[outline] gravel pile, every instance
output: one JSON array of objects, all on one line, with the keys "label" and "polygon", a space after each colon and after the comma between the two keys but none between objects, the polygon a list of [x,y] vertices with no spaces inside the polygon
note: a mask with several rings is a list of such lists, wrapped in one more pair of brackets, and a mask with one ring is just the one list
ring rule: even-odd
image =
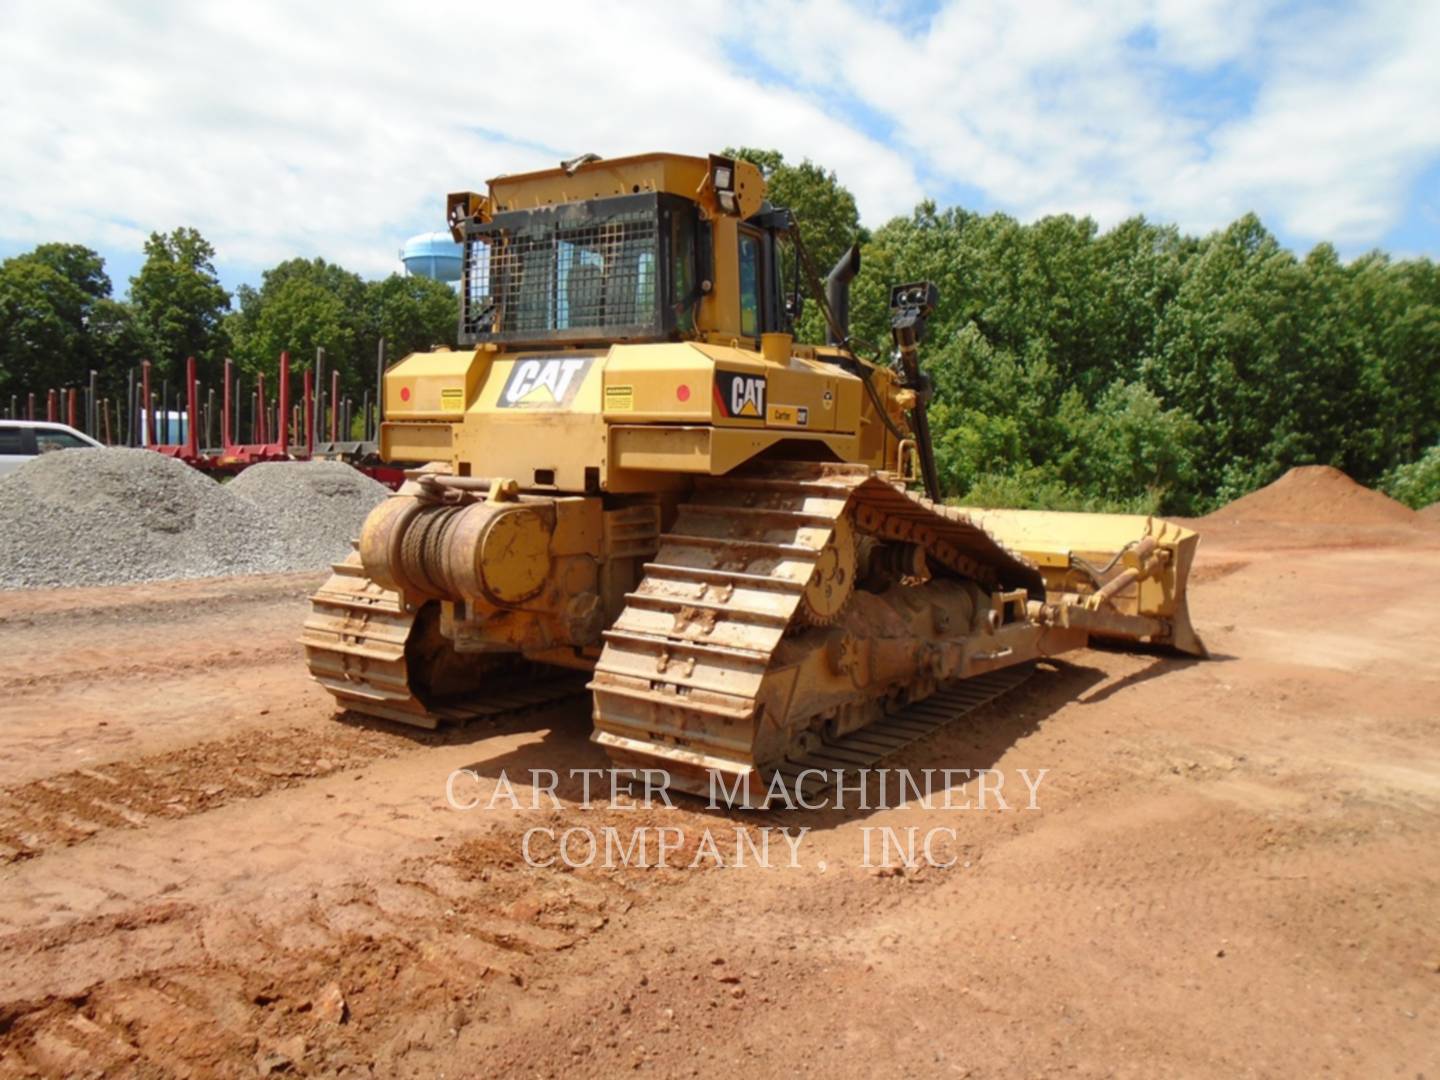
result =
[{"label": "gravel pile", "polygon": [[145,449],[65,450],[40,456],[0,479],[0,588],[107,585],[154,580],[321,569],[345,556],[368,511],[388,494],[383,486],[338,461],[255,465],[224,486],[180,462]]},{"label": "gravel pile", "polygon": [[264,463],[248,467],[225,487],[229,493],[253,506],[277,530],[282,556],[290,569],[322,568],[345,557],[369,512],[390,493],[386,487],[340,461]]},{"label": "gravel pile", "polygon": [[42,455],[0,478],[0,588],[114,584],[149,580],[277,571],[285,568],[275,534],[253,506],[228,494],[219,484],[180,462],[148,450],[115,448],[60,451]]}]

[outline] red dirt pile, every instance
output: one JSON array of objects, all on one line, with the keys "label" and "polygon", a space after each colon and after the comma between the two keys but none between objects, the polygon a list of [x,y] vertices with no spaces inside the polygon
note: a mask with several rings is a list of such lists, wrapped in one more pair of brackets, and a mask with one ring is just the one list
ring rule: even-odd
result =
[{"label": "red dirt pile", "polygon": [[1384,494],[1358,484],[1343,472],[1330,466],[1300,466],[1292,469],[1271,484],[1234,501],[1211,514],[1205,520],[1225,523],[1270,521],[1367,526],[1416,524],[1416,512]]},{"label": "red dirt pile", "polygon": [[1418,516],[1423,520],[1431,524],[1440,525],[1440,502],[1435,502],[1417,512]]}]

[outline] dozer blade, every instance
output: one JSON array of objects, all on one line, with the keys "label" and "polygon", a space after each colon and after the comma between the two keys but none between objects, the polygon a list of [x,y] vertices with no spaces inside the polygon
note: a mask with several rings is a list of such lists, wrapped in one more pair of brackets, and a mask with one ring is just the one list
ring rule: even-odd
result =
[{"label": "dozer blade", "polygon": [[966,514],[1003,544],[1023,554],[1041,569],[1049,603],[1055,606],[1059,624],[1087,630],[1093,637],[1166,646],[1192,656],[1208,655],[1190,620],[1185,589],[1199,538],[1194,531],[1152,516],[964,508]]}]

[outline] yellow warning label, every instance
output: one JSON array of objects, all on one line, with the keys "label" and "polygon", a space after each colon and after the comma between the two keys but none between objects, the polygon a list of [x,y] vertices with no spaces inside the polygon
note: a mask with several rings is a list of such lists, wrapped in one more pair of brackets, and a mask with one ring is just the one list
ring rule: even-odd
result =
[{"label": "yellow warning label", "polygon": [[441,411],[463,412],[465,408],[465,396],[463,388],[442,388],[440,392]]},{"label": "yellow warning label", "polygon": [[614,385],[605,387],[605,411],[634,411],[634,388],[630,385]]},{"label": "yellow warning label", "polygon": [[808,407],[772,404],[767,407],[766,414],[766,421],[768,425],[795,427],[808,426]]}]

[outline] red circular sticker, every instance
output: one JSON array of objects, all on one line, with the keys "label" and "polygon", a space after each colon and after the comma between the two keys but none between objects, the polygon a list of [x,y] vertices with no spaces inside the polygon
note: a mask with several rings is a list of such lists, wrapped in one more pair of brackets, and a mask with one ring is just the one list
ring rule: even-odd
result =
[{"label": "red circular sticker", "polygon": [[676,395],[678,400],[682,402],[688,401],[691,392],[688,386],[683,384],[677,387]]},{"label": "red circular sticker", "polygon": [[402,387],[400,391],[400,396],[402,401],[408,401],[411,395],[409,387]]}]

